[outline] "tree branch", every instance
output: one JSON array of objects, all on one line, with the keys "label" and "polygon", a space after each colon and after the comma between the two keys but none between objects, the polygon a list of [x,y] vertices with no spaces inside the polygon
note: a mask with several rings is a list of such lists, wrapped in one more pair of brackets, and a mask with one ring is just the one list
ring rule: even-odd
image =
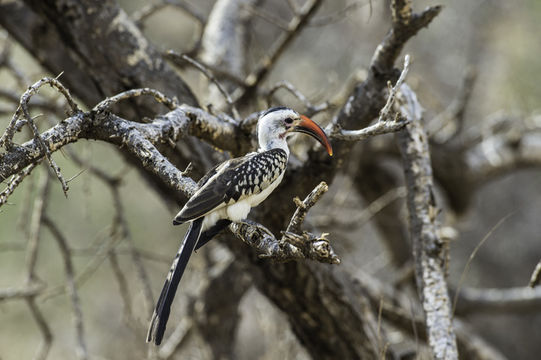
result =
[{"label": "tree branch", "polygon": [[527,313],[538,312],[541,307],[541,288],[520,287],[503,289],[495,288],[488,289],[476,288],[461,288],[455,310],[455,313],[460,316],[464,316],[473,313]]},{"label": "tree branch", "polygon": [[415,94],[404,84],[401,89],[404,104],[401,108],[402,115],[408,118],[410,122],[398,135],[398,144],[403,158],[408,195],[407,199],[411,234],[416,272],[416,281],[422,304],[425,312],[429,344],[436,359],[457,359],[458,355],[455,335],[452,324],[451,305],[445,280],[443,245],[438,233],[438,226],[436,222],[437,211],[433,191],[432,171],[428,146],[428,138],[421,124],[421,107],[416,98]]}]

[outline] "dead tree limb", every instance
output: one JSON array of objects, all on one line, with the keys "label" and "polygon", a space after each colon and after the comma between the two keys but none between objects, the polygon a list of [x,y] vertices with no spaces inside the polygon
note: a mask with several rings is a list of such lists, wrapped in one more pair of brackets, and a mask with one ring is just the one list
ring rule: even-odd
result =
[{"label": "dead tree limb", "polygon": [[416,281],[426,319],[429,344],[436,359],[458,359],[458,354],[455,335],[452,324],[451,303],[445,279],[443,244],[438,234],[436,219],[438,211],[434,200],[432,171],[428,146],[428,137],[421,124],[421,108],[414,93],[406,85],[402,85],[401,91],[404,98],[402,108],[402,116],[405,116],[412,121],[398,134],[398,142],[404,165],[408,194],[407,198],[410,227],[415,265]]}]

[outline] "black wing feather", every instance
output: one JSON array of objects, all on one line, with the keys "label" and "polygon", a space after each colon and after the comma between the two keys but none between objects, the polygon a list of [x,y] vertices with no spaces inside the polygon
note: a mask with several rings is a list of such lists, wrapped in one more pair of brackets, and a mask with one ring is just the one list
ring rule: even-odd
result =
[{"label": "black wing feather", "polygon": [[[287,155],[285,151],[277,148],[263,152],[250,154],[246,156],[229,160],[227,164],[221,164],[205,175],[201,182],[204,182],[199,191],[190,198],[183,208],[175,218],[174,223],[176,224],[192,220],[200,217],[204,215],[223,204],[229,204],[230,200],[237,201],[244,194],[252,193],[256,191],[261,191],[273,181],[285,167],[287,163]],[[261,176],[261,171],[268,177],[265,183],[260,182],[257,190],[256,190],[252,180],[257,176]],[[279,171],[270,171],[274,168],[282,170]],[[243,186],[239,185],[239,180],[242,180]]]},{"label": "black wing feather", "polygon": [[232,199],[237,200],[241,196],[240,192],[234,190],[235,176],[237,168],[247,161],[251,157],[242,157],[229,160],[227,167],[219,170],[223,173],[213,179],[210,183],[208,182],[216,173],[221,164],[215,167],[201,179],[205,181],[200,192],[190,198],[174,221],[176,222],[185,222],[200,217],[223,203],[227,203]]}]

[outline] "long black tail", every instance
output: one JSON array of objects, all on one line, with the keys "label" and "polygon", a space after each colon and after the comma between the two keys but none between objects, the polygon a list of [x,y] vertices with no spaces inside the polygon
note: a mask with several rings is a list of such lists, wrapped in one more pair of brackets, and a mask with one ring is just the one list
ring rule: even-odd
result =
[{"label": "long black tail", "polygon": [[222,219],[217,221],[217,223],[207,230],[202,232],[195,248],[195,252],[199,249],[209,241],[222,230],[228,226],[232,223],[232,221],[227,219]]},{"label": "long black tail", "polygon": [[203,218],[198,219],[193,220],[187,233],[179,249],[166,279],[152,317],[147,335],[147,342],[153,342],[159,346],[163,338],[171,307],[177,288],[190,257],[200,236]]}]

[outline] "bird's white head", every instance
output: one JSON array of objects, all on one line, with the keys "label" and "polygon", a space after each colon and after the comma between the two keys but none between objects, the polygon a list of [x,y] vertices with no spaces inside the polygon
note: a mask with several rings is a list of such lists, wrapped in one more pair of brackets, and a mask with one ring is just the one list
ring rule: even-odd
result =
[{"label": "bird's white head", "polygon": [[273,107],[262,113],[258,122],[258,138],[260,151],[264,151],[276,148],[281,148],[289,154],[289,149],[286,140],[287,137],[294,132],[301,132],[310,135],[320,142],[326,149],[328,153],[332,156],[332,148],[328,139],[324,131],[314,122],[307,117],[287,107]]}]

